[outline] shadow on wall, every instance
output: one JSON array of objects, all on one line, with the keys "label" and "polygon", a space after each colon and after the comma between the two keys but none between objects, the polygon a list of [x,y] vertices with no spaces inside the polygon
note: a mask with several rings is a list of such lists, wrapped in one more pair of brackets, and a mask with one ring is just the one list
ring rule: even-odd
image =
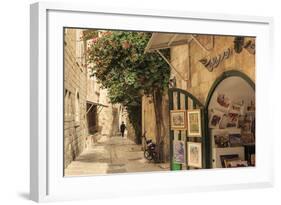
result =
[{"label": "shadow on wall", "polygon": [[78,126],[76,127],[75,128],[74,137],[72,143],[72,160],[75,160],[78,155],[80,154],[79,143],[79,134],[78,134],[80,130],[79,131],[80,127]]},{"label": "shadow on wall", "polygon": [[118,108],[112,107],[112,120],[111,131],[111,135],[117,135],[119,132],[119,117]]}]

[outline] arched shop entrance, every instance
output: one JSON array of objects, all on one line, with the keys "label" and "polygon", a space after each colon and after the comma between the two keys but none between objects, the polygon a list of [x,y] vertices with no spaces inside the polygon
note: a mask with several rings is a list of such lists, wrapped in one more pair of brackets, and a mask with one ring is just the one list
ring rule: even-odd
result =
[{"label": "arched shop entrance", "polygon": [[207,137],[208,137],[206,149],[208,149],[210,164],[212,168],[228,167],[227,161],[239,161],[235,159],[241,160],[241,165],[245,165],[255,166],[255,84],[248,76],[241,72],[232,70],[223,73],[213,84],[210,90],[205,104],[206,114],[208,117],[208,122]]},{"label": "arched shop entrance", "polygon": [[239,166],[247,162],[248,165],[255,165],[255,84],[248,76],[238,71],[232,70],[223,73],[213,84],[208,94],[205,106],[194,96],[187,91],[176,88],[169,88],[169,100],[170,124],[169,128],[170,132],[170,170],[210,168],[217,168],[231,166],[225,163],[230,161],[240,163]]}]

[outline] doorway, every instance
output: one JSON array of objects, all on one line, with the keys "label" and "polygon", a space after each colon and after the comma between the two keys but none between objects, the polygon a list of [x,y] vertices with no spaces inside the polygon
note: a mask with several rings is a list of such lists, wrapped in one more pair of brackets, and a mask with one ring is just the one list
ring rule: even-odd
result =
[{"label": "doorway", "polygon": [[238,158],[243,161],[247,161],[250,166],[255,166],[255,88],[255,84],[248,76],[241,72],[235,70],[231,70],[223,73],[213,84],[210,90],[205,104],[206,110],[206,114],[208,121],[206,122],[208,127],[207,131],[208,143],[206,147],[209,153],[208,160],[212,168],[224,168],[226,166],[222,159],[222,156],[229,158],[229,157]]}]

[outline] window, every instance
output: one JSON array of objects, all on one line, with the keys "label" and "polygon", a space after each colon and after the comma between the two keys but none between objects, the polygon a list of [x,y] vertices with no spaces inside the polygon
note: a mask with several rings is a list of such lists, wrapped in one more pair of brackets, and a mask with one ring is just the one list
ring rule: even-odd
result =
[{"label": "window", "polygon": [[97,112],[97,105],[92,105],[94,104],[87,103],[87,116],[88,128],[88,132],[89,134],[93,134],[97,132],[98,130],[98,125],[97,121],[98,123]]},{"label": "window", "polygon": [[80,92],[76,91],[75,98],[75,122],[80,122],[80,106],[79,93]]},{"label": "window", "polygon": [[71,96],[71,92],[66,89],[65,88],[64,101],[64,114],[65,118],[70,118],[72,114],[72,105]]},{"label": "window", "polygon": [[82,30],[79,30],[79,28],[76,32],[76,61],[79,65],[82,70],[83,68],[83,66],[85,62],[84,61],[84,43],[82,38],[81,40],[82,34]]}]

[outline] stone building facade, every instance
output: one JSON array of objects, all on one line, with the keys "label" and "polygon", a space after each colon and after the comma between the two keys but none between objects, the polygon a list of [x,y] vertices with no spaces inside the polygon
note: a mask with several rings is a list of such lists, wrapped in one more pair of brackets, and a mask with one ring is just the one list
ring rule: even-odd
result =
[{"label": "stone building facade", "polygon": [[66,28],[64,34],[64,166],[65,168],[84,150],[92,146],[102,137],[110,137],[118,134],[120,122],[119,121],[121,113],[119,109],[120,105],[112,105],[109,101],[106,89],[102,89],[100,85],[92,74],[87,63],[86,47],[90,46],[91,42],[85,41],[81,38],[83,35],[83,29],[70,29]]},{"label": "stone building facade", "polygon": [[[198,41],[210,51],[205,50],[195,42],[191,42],[190,44],[186,45],[176,46],[171,48],[171,61],[172,65],[186,77],[187,81],[185,81],[176,73],[172,70],[173,75],[176,77],[177,87],[186,90],[198,98],[201,103],[204,105],[210,89],[216,79],[224,72],[230,70],[236,70],[240,71],[250,77],[253,82],[255,82],[255,55],[252,54],[245,49],[242,50],[241,53],[237,53],[233,50],[229,58],[223,61],[211,72],[198,60],[208,57],[215,57],[221,54],[229,48],[233,49],[234,45],[234,37],[228,36],[221,36],[199,35],[197,37]],[[254,41],[254,38],[246,38],[245,41],[249,40]]]},{"label": "stone building facade", "polygon": [[64,165],[65,167],[80,154],[87,145],[87,123],[85,115],[86,111],[87,85],[87,71],[83,64],[82,58],[83,52],[83,43],[79,40],[82,30],[69,29],[65,29],[64,36]]},{"label": "stone building facade", "polygon": [[[223,72],[231,70],[236,70],[246,74],[255,83],[255,55],[244,48],[239,54],[234,51],[234,43],[235,37],[229,36],[196,35],[196,40],[191,41],[182,45],[178,45],[170,47],[170,65],[174,68],[171,68],[171,79],[174,79],[176,83],[176,87],[187,91],[197,98],[203,105],[205,104],[208,94],[214,82]],[[143,96],[142,101],[142,132],[146,131],[148,136],[155,141],[155,135],[156,131],[154,109],[152,101],[150,97]],[[169,104],[168,96],[167,94],[163,96],[163,104],[162,104],[164,124],[163,130],[164,136],[164,156],[165,162],[169,160],[169,150],[170,146],[169,143],[169,112],[168,108]],[[225,51],[229,51],[228,49],[232,50],[228,57],[220,62],[211,72],[199,61],[205,58],[210,59],[222,55]],[[246,37],[244,42],[250,42],[255,43],[255,38]]]}]

